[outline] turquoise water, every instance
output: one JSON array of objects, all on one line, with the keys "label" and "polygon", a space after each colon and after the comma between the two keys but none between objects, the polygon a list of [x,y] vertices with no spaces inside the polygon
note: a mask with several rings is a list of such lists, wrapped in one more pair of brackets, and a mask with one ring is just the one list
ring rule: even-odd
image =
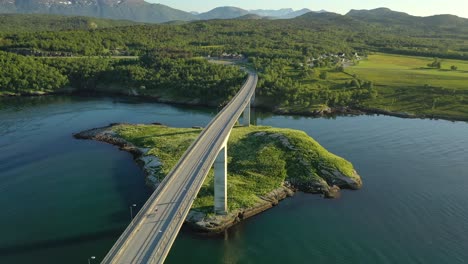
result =
[{"label": "turquoise water", "polygon": [[[468,262],[468,123],[430,120],[412,120],[381,116],[339,117],[335,119],[320,119],[277,116],[257,112],[253,120],[256,124],[302,129],[331,151],[351,161],[363,178],[364,188],[358,191],[344,191],[340,200],[323,200],[318,195],[299,194],[284,201],[280,205],[233,228],[221,237],[200,237],[184,231],[180,234],[168,258],[167,263],[462,263]],[[159,122],[176,127],[204,126],[214,116],[215,110],[200,108],[182,108],[146,102],[104,98],[99,99],[60,97],[0,100],[0,263],[86,263],[89,256],[96,256],[95,264],[103,257],[130,220],[129,205],[136,203],[138,209],[151,192],[144,186],[143,174],[133,161],[130,155],[106,144],[90,141],[75,140],[71,133],[116,122],[146,123]]]}]

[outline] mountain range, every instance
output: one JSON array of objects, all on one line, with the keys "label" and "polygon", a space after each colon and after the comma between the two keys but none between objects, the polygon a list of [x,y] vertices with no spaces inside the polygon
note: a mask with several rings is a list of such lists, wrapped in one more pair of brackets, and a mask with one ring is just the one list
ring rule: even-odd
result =
[{"label": "mountain range", "polygon": [[288,8],[276,10],[247,10],[231,6],[219,7],[204,13],[187,12],[179,10],[160,4],[152,4],[142,0],[0,0],[0,13],[41,14],[54,14],[72,16],[81,16],[127,20],[148,23],[163,23],[167,22],[178,23],[184,21],[189,21],[219,19],[287,19],[296,18],[296,23],[309,24],[334,24],[349,28],[369,24],[376,24],[392,30],[396,28],[408,31],[416,29],[421,30],[453,29],[455,34],[459,31],[468,31],[468,19],[462,18],[452,15],[438,15],[426,17],[413,16],[402,12],[393,11],[387,8],[379,8],[371,10],[351,10],[345,15],[336,14],[322,10],[317,12],[307,9],[295,10]]},{"label": "mountain range", "polygon": [[153,23],[159,23],[176,20],[188,21],[197,19],[196,15],[159,4],[151,4],[142,0],[0,0],[0,13],[15,13],[38,14],[53,14],[64,15],[83,16],[105,18],[129,20],[140,22]]},{"label": "mountain range", "polygon": [[155,23],[162,23],[172,21],[184,21],[237,18],[251,14],[274,19],[282,19],[293,18],[312,11],[308,9],[304,9],[296,11],[292,9],[270,10],[245,10],[240,8],[227,6],[223,7],[218,7],[205,13],[187,12],[179,10],[160,4],[152,4],[142,0],[0,0],[0,13],[48,14],[82,16],[129,20],[138,22]]}]

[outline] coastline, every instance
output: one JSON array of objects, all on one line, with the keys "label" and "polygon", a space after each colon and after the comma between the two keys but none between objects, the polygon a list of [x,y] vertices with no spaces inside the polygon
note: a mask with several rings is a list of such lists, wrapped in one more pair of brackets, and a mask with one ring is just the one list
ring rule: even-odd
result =
[{"label": "coastline", "polygon": [[[459,121],[464,122],[468,122],[468,117],[460,116],[431,115],[417,114],[412,114],[404,112],[394,112],[382,109],[374,108],[369,108],[357,106],[335,107],[331,107],[323,111],[292,111],[288,109],[273,109],[269,107],[260,106],[253,104],[252,107],[270,112],[279,115],[303,116],[310,117],[319,117],[332,118],[338,116],[380,115],[382,115],[410,119],[430,119],[443,120],[455,122]],[[201,102],[197,100],[189,100],[162,98],[162,97],[129,93],[90,91],[77,92],[63,91],[58,91],[54,92],[37,92],[21,94],[0,94],[0,98],[38,97],[63,95],[87,97],[104,96],[122,96],[150,101],[164,104],[184,106],[215,107],[219,107],[219,105],[213,102]]]},{"label": "coastline", "polygon": [[[297,183],[286,181],[279,187],[260,197],[259,201],[253,205],[248,207],[230,211],[227,215],[216,215],[191,209],[186,219],[185,224],[193,230],[199,233],[214,234],[220,233],[242,221],[265,211],[277,205],[280,201],[289,197],[293,196],[296,191],[301,190],[309,193],[322,194],[324,198],[338,198],[340,195],[340,187],[355,190],[360,188],[362,183],[359,178],[357,182],[346,179],[339,173],[321,171],[329,177],[331,182],[336,182],[336,185],[329,186],[325,181],[319,183],[315,182],[309,183]],[[145,174],[145,183],[153,189],[156,189],[160,182],[156,176],[160,171],[160,167],[162,163],[159,158],[148,154],[149,149],[140,148],[118,136],[112,129],[114,126],[123,125],[114,123],[104,127],[92,129],[73,134],[75,138],[79,139],[94,140],[104,142],[116,146],[121,150],[131,153],[135,161],[143,170]],[[160,125],[157,122],[153,125]]]}]

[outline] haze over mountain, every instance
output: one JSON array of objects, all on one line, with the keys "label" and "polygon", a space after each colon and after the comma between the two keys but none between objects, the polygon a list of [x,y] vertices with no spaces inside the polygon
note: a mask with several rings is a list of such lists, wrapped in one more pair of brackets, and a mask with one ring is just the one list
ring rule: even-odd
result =
[{"label": "haze over mountain", "polygon": [[306,8],[300,10],[294,11],[283,16],[280,18],[287,19],[294,18],[311,12],[316,13],[318,13]]},{"label": "haze over mountain", "polygon": [[250,13],[255,14],[260,16],[269,17],[283,17],[295,11],[291,8],[282,8],[284,9],[275,10],[265,9],[249,10]]},{"label": "haze over mountain", "polygon": [[300,10],[294,10],[290,8],[283,8],[285,9],[273,10],[267,10],[261,9],[253,10],[249,10],[250,13],[258,15],[267,17],[274,18],[288,19],[297,17],[310,12],[321,13],[328,12],[324,10],[317,11],[313,11],[309,9],[305,8]]},{"label": "haze over mountain", "polygon": [[[256,16],[265,17],[273,19],[287,19],[294,18],[313,11],[306,8],[296,11],[290,8],[281,9],[277,10],[261,10],[263,9],[255,10],[247,10],[235,7],[219,7],[207,12],[199,14],[198,18],[205,20],[210,19],[227,19],[243,17],[249,14],[256,15],[255,17],[253,16],[251,17],[258,18]],[[322,10],[318,12],[323,12]]]},{"label": "haze over mountain", "polygon": [[249,13],[249,14],[239,17],[233,19],[240,20],[256,20],[265,19],[269,19],[269,17],[261,16],[254,14]]}]

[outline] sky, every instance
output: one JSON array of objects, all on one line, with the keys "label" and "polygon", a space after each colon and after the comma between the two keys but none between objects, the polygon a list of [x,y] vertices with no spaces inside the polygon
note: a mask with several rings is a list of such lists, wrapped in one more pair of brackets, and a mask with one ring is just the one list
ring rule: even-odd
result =
[{"label": "sky", "polygon": [[405,12],[417,16],[428,16],[436,14],[451,14],[463,17],[468,18],[468,0],[372,0],[361,0],[357,1],[343,0],[325,0],[319,1],[307,0],[291,0],[287,1],[281,0],[146,0],[147,2],[164,4],[177,9],[188,11],[206,12],[216,7],[223,6],[233,6],[245,9],[271,9],[290,8],[297,9],[308,8],[315,11],[323,9],[329,11],[343,14],[347,13],[350,9],[371,9],[381,7],[387,7],[393,10]]}]

